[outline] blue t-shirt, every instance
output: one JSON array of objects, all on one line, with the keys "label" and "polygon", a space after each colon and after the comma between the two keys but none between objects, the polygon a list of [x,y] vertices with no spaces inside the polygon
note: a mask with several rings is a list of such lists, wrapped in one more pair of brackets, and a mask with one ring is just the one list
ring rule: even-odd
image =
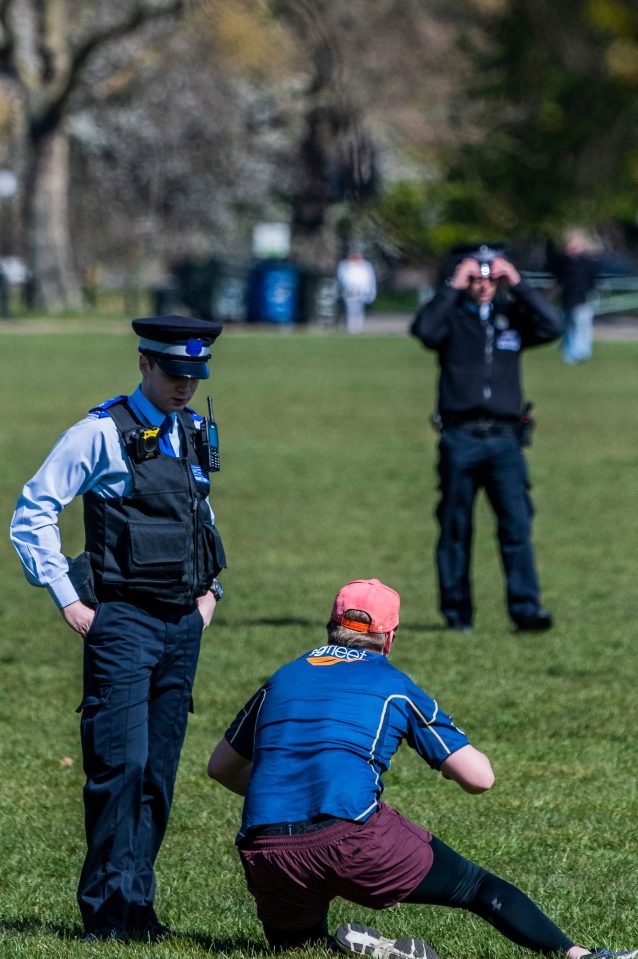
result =
[{"label": "blue t-shirt", "polygon": [[253,764],[244,804],[240,837],[255,826],[275,823],[303,821],[321,814],[363,822],[377,809],[383,788],[382,776],[403,739],[435,770],[453,753],[469,743],[465,735],[439,707],[435,701],[379,653],[361,649],[329,645],[318,647],[282,667],[259,689],[237,716],[224,735],[231,746]]}]

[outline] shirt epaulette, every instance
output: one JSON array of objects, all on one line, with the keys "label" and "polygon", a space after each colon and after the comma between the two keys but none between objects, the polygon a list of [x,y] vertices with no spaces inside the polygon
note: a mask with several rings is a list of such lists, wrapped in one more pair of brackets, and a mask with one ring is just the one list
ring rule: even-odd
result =
[{"label": "shirt epaulette", "polygon": [[127,395],[121,395],[105,401],[89,410],[88,415],[93,415],[97,418],[101,418],[109,416],[108,409],[112,406],[128,399]]},{"label": "shirt epaulette", "polygon": [[183,410],[191,415],[194,422],[202,422],[204,418],[193,409],[187,406],[185,406]]}]

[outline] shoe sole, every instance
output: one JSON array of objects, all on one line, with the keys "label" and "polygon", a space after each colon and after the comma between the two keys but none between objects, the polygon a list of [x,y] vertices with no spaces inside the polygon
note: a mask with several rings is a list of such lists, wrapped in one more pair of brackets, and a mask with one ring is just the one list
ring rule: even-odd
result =
[{"label": "shoe sole", "polygon": [[174,938],[175,934],[172,930],[160,931],[157,932],[136,930],[129,934],[129,937],[132,941],[146,943],[159,943],[167,941]]},{"label": "shoe sole", "polygon": [[517,624],[515,632],[546,632],[553,628],[553,622],[546,622],[546,623],[530,625],[531,624],[523,625]]},{"label": "shoe sole", "polygon": [[387,939],[375,930],[360,924],[351,923],[340,926],[335,933],[334,940],[339,949],[345,953],[370,956],[374,959],[440,959],[433,947],[421,940],[408,938],[402,939]]},{"label": "shoe sole", "polygon": [[113,942],[119,944],[126,944],[130,941],[129,936],[125,933],[116,932],[118,933],[104,934],[86,933],[83,937],[82,942],[93,943],[97,942],[104,943]]}]

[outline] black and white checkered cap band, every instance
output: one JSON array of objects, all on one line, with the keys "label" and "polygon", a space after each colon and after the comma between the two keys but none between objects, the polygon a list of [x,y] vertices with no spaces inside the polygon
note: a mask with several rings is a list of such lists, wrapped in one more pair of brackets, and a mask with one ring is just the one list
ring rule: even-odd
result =
[{"label": "black and white checkered cap band", "polygon": [[145,338],[140,338],[139,351],[147,351],[157,355],[166,357],[166,359],[174,358],[195,361],[205,361],[211,358],[210,348],[204,345],[203,340],[196,338],[189,339],[187,343],[171,343],[169,344]]}]

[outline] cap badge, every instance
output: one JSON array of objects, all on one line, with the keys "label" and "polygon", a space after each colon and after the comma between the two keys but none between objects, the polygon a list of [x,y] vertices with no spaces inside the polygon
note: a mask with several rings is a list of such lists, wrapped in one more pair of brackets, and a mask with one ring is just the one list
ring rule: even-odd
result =
[{"label": "cap badge", "polygon": [[186,346],[186,351],[189,356],[193,357],[197,357],[202,353],[203,347],[203,340],[196,338],[188,339]]}]

